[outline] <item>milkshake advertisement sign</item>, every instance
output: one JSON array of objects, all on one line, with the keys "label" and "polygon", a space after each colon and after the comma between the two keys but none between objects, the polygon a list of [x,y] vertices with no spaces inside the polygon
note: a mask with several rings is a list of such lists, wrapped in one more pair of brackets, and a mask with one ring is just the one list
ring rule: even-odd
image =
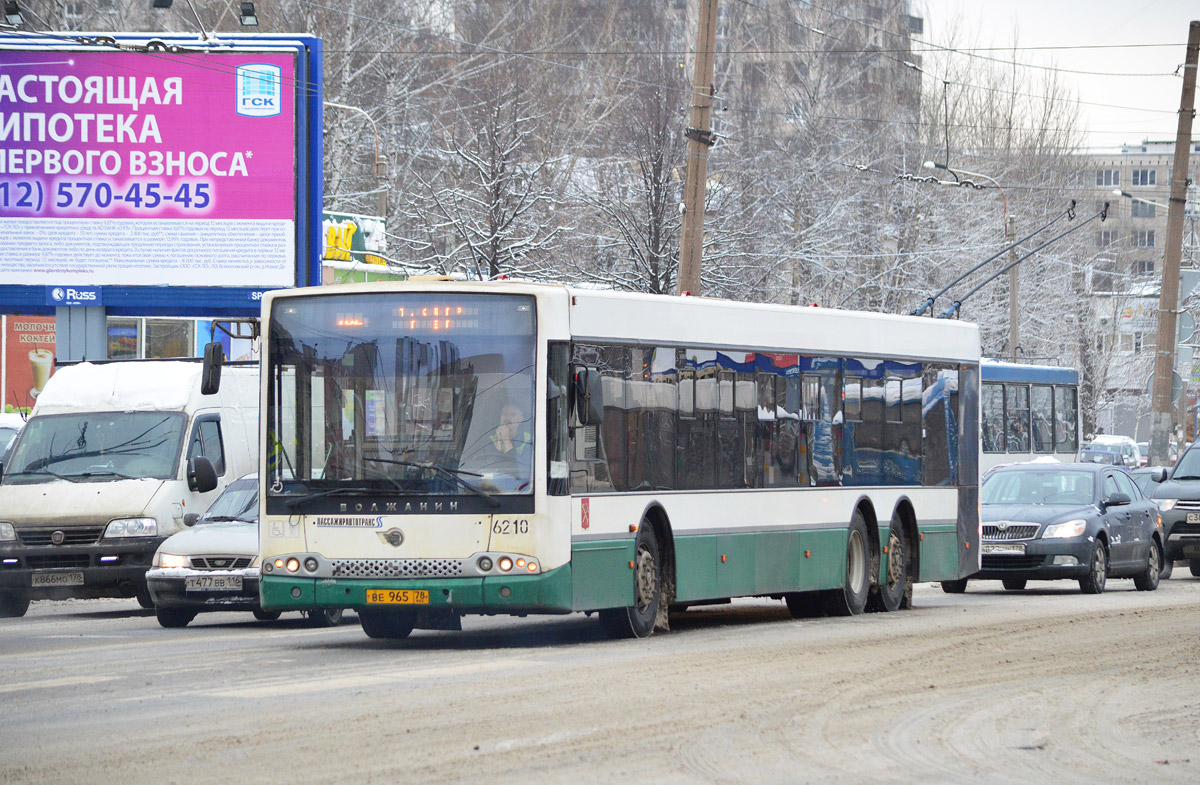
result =
[{"label": "milkshake advertisement sign", "polygon": [[56,333],[54,317],[40,316],[10,316],[3,317],[4,324],[3,343],[4,347],[3,380],[4,412],[28,412],[36,401],[37,397],[54,371]]},{"label": "milkshake advertisement sign", "polygon": [[66,297],[67,281],[77,290],[102,286],[219,286],[271,288],[294,285],[296,276],[296,54],[250,51],[152,52],[66,49],[0,50],[0,280],[6,284],[43,286],[56,281]]}]

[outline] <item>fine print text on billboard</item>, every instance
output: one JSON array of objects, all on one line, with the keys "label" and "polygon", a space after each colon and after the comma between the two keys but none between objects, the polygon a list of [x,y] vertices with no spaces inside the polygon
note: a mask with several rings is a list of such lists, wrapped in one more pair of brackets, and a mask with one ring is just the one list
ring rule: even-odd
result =
[{"label": "fine print text on billboard", "polygon": [[275,287],[295,284],[296,156],[294,55],[256,52],[188,53],[53,50],[0,50],[0,280],[7,284],[40,285],[61,282],[84,286],[198,286]]}]

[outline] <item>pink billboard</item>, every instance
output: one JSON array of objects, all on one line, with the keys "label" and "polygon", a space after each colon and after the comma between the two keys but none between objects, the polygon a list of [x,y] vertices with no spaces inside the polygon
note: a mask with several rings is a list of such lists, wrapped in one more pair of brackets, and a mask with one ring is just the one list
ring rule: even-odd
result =
[{"label": "pink billboard", "polygon": [[295,283],[296,155],[295,55],[275,52],[142,52],[51,49],[35,51],[0,50],[0,280],[12,284],[275,286]]}]

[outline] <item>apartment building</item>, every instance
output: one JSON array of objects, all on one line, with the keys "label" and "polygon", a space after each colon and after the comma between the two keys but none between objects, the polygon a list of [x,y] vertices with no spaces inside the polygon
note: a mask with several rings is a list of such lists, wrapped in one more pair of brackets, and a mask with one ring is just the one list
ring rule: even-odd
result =
[{"label": "apartment building", "polygon": [[[1096,425],[1106,432],[1125,434],[1141,439],[1149,438],[1149,385],[1156,342],[1159,298],[1175,146],[1174,140],[1149,141],[1124,145],[1116,151],[1089,154],[1084,183],[1093,190],[1096,206],[1109,201],[1109,217],[1093,229],[1094,254],[1087,274],[1095,321],[1094,350],[1105,378],[1096,380],[1098,392],[1105,401]],[[1178,419],[1181,423],[1192,420],[1186,408],[1195,402],[1199,381],[1193,381],[1193,352],[1189,345],[1200,343],[1200,336],[1192,334],[1199,305],[1195,283],[1200,277],[1200,186],[1188,187],[1183,236],[1180,328],[1176,353],[1176,370],[1184,391]],[[1193,181],[1200,170],[1200,141],[1192,141],[1188,169]]]}]

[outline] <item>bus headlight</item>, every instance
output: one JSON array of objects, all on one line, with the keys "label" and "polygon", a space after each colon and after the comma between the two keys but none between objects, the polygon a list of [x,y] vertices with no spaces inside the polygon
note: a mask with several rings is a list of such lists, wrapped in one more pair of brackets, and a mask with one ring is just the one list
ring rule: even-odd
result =
[{"label": "bus headlight", "polygon": [[298,571],[300,567],[300,563],[298,559],[294,557],[287,559],[285,566],[287,571],[294,573]]},{"label": "bus headlight", "polygon": [[506,572],[510,571],[513,567],[513,561],[508,557],[501,557],[498,562],[498,566],[501,571]]}]

